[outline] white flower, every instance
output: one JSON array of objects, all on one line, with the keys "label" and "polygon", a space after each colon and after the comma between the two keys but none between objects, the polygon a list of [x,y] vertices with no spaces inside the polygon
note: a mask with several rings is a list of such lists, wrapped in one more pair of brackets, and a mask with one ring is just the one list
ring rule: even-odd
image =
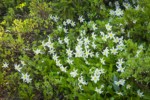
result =
[{"label": "white flower", "polygon": [[78,74],[77,72],[78,71],[74,69],[74,70],[70,72],[71,77],[75,78]]},{"label": "white flower", "polygon": [[85,21],[84,20],[83,16],[79,16],[78,20],[81,22]]},{"label": "white flower", "polygon": [[32,79],[31,78],[27,78],[26,81],[28,83],[30,83]]},{"label": "white flower", "polygon": [[83,90],[82,86],[79,82],[78,84],[79,88],[82,90]]},{"label": "white flower", "polygon": [[120,85],[119,81],[114,81],[114,82],[118,87]]},{"label": "white flower", "polygon": [[116,94],[120,95],[118,96],[123,96],[123,93],[121,92],[116,92]]},{"label": "white flower", "polygon": [[123,6],[127,9],[128,9],[132,6],[128,3],[123,2]]},{"label": "white flower", "polygon": [[104,85],[102,83],[101,88],[104,88]]},{"label": "white flower", "polygon": [[94,55],[94,52],[91,51],[90,54],[91,59]]},{"label": "white flower", "polygon": [[102,54],[106,56],[107,57],[108,57],[109,51],[107,46],[103,51]]},{"label": "white flower", "polygon": [[109,23],[105,25],[105,26],[107,30],[107,31],[111,31],[112,27]]},{"label": "white flower", "polygon": [[66,28],[64,28],[64,32],[67,33],[68,33],[68,29]]},{"label": "white flower", "polygon": [[72,60],[69,58],[67,58],[67,62],[70,64],[73,64],[73,60]]},{"label": "white flower", "polygon": [[95,54],[96,57],[99,57],[99,53],[97,51]]},{"label": "white flower", "polygon": [[22,66],[25,66],[26,65],[24,61],[21,61]]},{"label": "white flower", "polygon": [[92,27],[94,31],[99,28],[96,27],[96,24],[93,24]]},{"label": "white flower", "polygon": [[42,47],[43,45],[44,49],[46,49],[47,43],[46,44],[43,40],[42,42]]},{"label": "white flower", "polygon": [[115,6],[118,7],[119,7],[119,2],[117,1],[115,1]]},{"label": "white flower", "polygon": [[60,31],[62,30],[62,26],[59,25],[58,28],[59,32]]},{"label": "white flower", "polygon": [[63,72],[67,72],[66,69],[67,67],[60,66],[60,70]]},{"label": "white flower", "polygon": [[83,43],[82,39],[77,38],[78,44],[78,45],[82,46],[83,44]]},{"label": "white flower", "polygon": [[73,52],[74,51],[70,50],[70,48],[65,50],[67,51],[66,52],[69,58],[71,58],[73,54]]},{"label": "white flower", "polygon": [[138,57],[141,51],[142,50],[137,50],[135,57]]},{"label": "white flower", "polygon": [[77,51],[82,51],[82,45],[77,45],[75,49]]},{"label": "white flower", "polygon": [[118,80],[120,81],[114,81],[114,83],[118,86],[122,85],[123,87],[125,83],[125,80],[123,79]]},{"label": "white flower", "polygon": [[99,81],[99,76],[97,75],[92,75],[91,77],[91,81],[95,81],[93,82],[96,83]]},{"label": "white flower", "polygon": [[92,36],[93,40],[97,39],[96,38],[96,36],[93,31]]},{"label": "white flower", "polygon": [[59,17],[55,15],[54,17],[53,15],[53,19],[56,23],[57,22],[59,18],[57,18]]},{"label": "white flower", "polygon": [[89,37],[85,38],[84,39],[84,44],[87,45],[91,42],[90,41],[88,38]]},{"label": "white flower", "polygon": [[115,63],[118,64],[119,66],[123,66],[122,65],[124,62],[122,57],[121,59],[117,59],[119,60]]},{"label": "white flower", "polygon": [[59,38],[58,37],[58,42],[61,44],[63,44],[62,40]]},{"label": "white flower", "polygon": [[40,49],[36,49],[35,51],[34,49],[34,53],[37,55],[41,53],[42,53]]},{"label": "white flower", "polygon": [[137,49],[143,50],[144,49],[143,45],[141,45],[137,47],[139,48]]},{"label": "white flower", "polygon": [[87,50],[86,48],[85,53],[85,58],[89,58],[88,57],[90,54],[90,50]]},{"label": "white flower", "polygon": [[66,26],[68,24],[64,21],[63,20],[63,25]]},{"label": "white flower", "polygon": [[114,37],[113,40],[114,43],[118,43],[119,42],[119,38],[118,37]]},{"label": "white flower", "polygon": [[120,72],[124,72],[124,69],[126,69],[120,66],[118,67],[116,68],[118,68],[117,71]]},{"label": "white flower", "polygon": [[89,84],[85,81],[84,80],[82,75],[78,78],[79,84],[85,85]]},{"label": "white flower", "polygon": [[68,18],[66,21],[67,24],[70,24],[71,22],[70,18],[69,20]]},{"label": "white flower", "polygon": [[30,76],[26,73],[26,74],[21,73],[23,74],[22,75],[21,80],[22,78],[24,82],[30,83],[32,79],[28,77]]},{"label": "white flower", "polygon": [[122,10],[119,8],[117,8],[115,12],[115,15],[118,16],[122,16],[124,14]]},{"label": "white flower", "polygon": [[81,36],[83,36],[87,33],[86,32],[85,30],[81,30],[80,32]]},{"label": "white flower", "polygon": [[3,62],[3,66],[1,67],[6,68],[10,65],[9,64],[5,62],[4,64]]},{"label": "white flower", "polygon": [[116,48],[117,48],[117,49],[122,51],[123,50],[125,45],[123,43],[119,42],[119,43]]},{"label": "white flower", "polygon": [[110,49],[111,53],[115,55],[118,53],[116,48],[112,47],[114,48]]},{"label": "white flower", "polygon": [[126,87],[128,89],[132,88],[130,87],[132,86],[128,84]]},{"label": "white flower", "polygon": [[55,53],[54,49],[49,49],[49,51],[47,51],[51,54],[54,54]]},{"label": "white flower", "polygon": [[119,38],[119,43],[122,44],[123,44],[123,36]]},{"label": "white flower", "polygon": [[53,54],[53,60],[57,61],[58,60],[58,56],[55,54]]},{"label": "white flower", "polygon": [[53,16],[51,15],[48,16],[50,17],[48,18],[53,19]]},{"label": "white flower", "polygon": [[138,20],[133,20],[134,25],[137,21]]},{"label": "white flower", "polygon": [[96,49],[96,45],[93,41],[92,43],[92,47],[95,49]]},{"label": "white flower", "polygon": [[62,66],[62,63],[61,65],[60,60],[56,60],[56,65],[60,67]]},{"label": "white flower", "polygon": [[99,70],[101,74],[104,74],[105,72],[103,68],[102,68]]},{"label": "white flower", "polygon": [[50,43],[46,46],[50,49],[54,49],[54,45],[53,47],[54,43]]},{"label": "white flower", "polygon": [[88,44],[84,44],[84,48],[87,49],[89,49],[89,45]]},{"label": "white flower", "polygon": [[111,15],[115,15],[115,11],[111,10],[110,10],[109,14]]},{"label": "white flower", "polygon": [[103,41],[108,41],[106,40],[110,37],[108,35],[104,35],[102,38]]},{"label": "white flower", "polygon": [[104,58],[100,58],[100,62],[104,65],[105,65],[105,61]]},{"label": "white flower", "polygon": [[139,97],[143,97],[144,96],[142,91],[141,93],[139,89],[137,92],[137,94]]},{"label": "white flower", "polygon": [[94,72],[94,75],[99,76],[101,75],[101,69],[100,71],[97,67]]},{"label": "white flower", "polygon": [[75,22],[72,21],[71,24],[72,28],[73,27],[76,25]]},{"label": "white flower", "polygon": [[110,33],[109,31],[108,36],[110,39],[114,38],[115,34],[114,35],[111,31]]},{"label": "white flower", "polygon": [[76,50],[75,55],[75,57],[83,57],[84,53],[84,51],[82,49],[81,45],[77,45],[75,49]]},{"label": "white flower", "polygon": [[102,88],[99,88],[99,90],[96,86],[95,90],[97,93],[102,94],[103,93]]},{"label": "white flower", "polygon": [[119,81],[120,85],[124,86],[125,82],[125,80],[124,79],[120,79]]},{"label": "white flower", "polygon": [[84,52],[82,51],[76,51],[75,53],[75,57],[83,57]]},{"label": "white flower", "polygon": [[65,36],[64,41],[67,45],[69,44],[69,40],[68,37],[66,37]]},{"label": "white flower", "polygon": [[20,72],[22,68],[21,69],[20,64],[14,64],[15,70],[19,71]]},{"label": "white flower", "polygon": [[104,32],[100,31],[100,35],[103,36],[104,36]]}]

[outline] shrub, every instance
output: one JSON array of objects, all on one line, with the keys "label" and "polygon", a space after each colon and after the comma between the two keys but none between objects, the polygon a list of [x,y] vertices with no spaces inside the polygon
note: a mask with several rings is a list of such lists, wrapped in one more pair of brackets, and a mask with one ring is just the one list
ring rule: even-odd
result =
[{"label": "shrub", "polygon": [[[20,99],[80,99],[99,99],[117,99],[122,100],[131,99],[149,99],[149,86],[150,76],[149,72],[150,68],[149,47],[149,34],[145,34],[148,30],[145,21],[149,19],[147,11],[150,5],[146,5],[142,13],[140,7],[145,3],[149,3],[148,0],[134,2],[134,0],[128,2],[124,1],[116,2],[99,1],[99,0],[68,1],[60,0],[59,2],[54,0],[50,1],[46,0],[45,1],[39,0],[38,2],[35,0],[30,1],[17,4],[15,8],[16,10],[12,9],[9,16],[8,14],[1,23],[0,30],[0,58],[2,62],[0,64],[0,79],[3,81],[0,81],[1,86],[0,97],[6,97],[9,99],[18,97]],[[21,13],[26,11],[25,17],[20,17],[18,18],[14,17],[14,13]],[[27,7],[29,12],[22,8]],[[141,16],[145,16],[145,18],[141,18]]]}]

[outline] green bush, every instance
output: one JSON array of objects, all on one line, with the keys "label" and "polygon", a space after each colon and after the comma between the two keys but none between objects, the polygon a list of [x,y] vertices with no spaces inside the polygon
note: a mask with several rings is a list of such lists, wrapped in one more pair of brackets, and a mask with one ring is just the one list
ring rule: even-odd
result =
[{"label": "green bush", "polygon": [[[31,0],[33,1],[27,0],[21,2],[17,1],[14,5],[10,5],[15,1],[3,1],[4,7],[11,7],[5,11],[7,15],[2,17],[0,28],[0,84],[0,98],[13,99],[42,99],[50,100],[56,99],[64,100],[68,99],[83,100],[87,99],[92,100],[106,99],[107,100],[133,100],[131,99],[140,100],[148,100],[150,97],[150,73],[149,75],[150,67],[149,26],[149,7],[150,1],[148,0],[139,1],[131,0],[127,1],[121,0],[119,2],[103,0],[60,0]],[[17,13],[20,17],[16,17]]]}]

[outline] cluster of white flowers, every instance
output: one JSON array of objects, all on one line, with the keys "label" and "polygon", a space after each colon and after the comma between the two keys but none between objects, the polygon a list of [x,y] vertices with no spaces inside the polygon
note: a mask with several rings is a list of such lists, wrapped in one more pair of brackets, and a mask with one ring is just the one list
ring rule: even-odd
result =
[{"label": "cluster of white flowers", "polygon": [[63,21],[63,25],[65,26],[70,25],[73,27],[77,26],[76,25],[76,23],[70,19],[65,20],[67,21]]},{"label": "cluster of white flowers", "polygon": [[115,11],[111,10],[110,11],[110,15],[119,16],[123,16],[124,13],[123,10],[119,9],[121,8],[116,8],[116,10]]},{"label": "cluster of white flowers", "polygon": [[[67,66],[65,67],[62,65],[58,55],[57,54],[54,47],[54,43],[53,43],[51,38],[49,37],[48,36],[48,41],[46,42],[43,41],[42,44],[43,48],[46,48],[47,47],[49,51],[48,51],[52,57],[52,58],[56,63],[56,64],[60,69],[62,72],[67,72]],[[67,41],[69,41],[67,37],[65,40],[64,38],[64,42],[68,44],[69,42]],[[70,54],[69,52],[69,56],[72,56]],[[60,42],[60,37],[59,40]]]},{"label": "cluster of white flowers", "polygon": [[[30,76],[26,73],[27,74],[23,74],[21,71],[21,69],[26,65],[24,61],[21,60],[21,62],[20,60],[21,64],[14,64],[14,69],[22,74],[21,80],[22,78],[24,82],[30,83],[32,79],[28,77]],[[4,68],[8,68],[9,64],[5,62],[4,62],[2,67]]]},{"label": "cluster of white flowers", "polygon": [[110,15],[119,16],[123,16],[124,13],[122,9],[121,11],[120,5],[118,1],[116,1],[115,4],[116,10],[114,11],[115,10],[110,10]]},{"label": "cluster of white flowers", "polygon": [[[56,66],[58,66],[62,72],[68,73],[70,76],[71,77],[75,79],[78,79],[78,85],[81,90],[83,90],[82,86],[87,86],[89,81],[86,81],[88,76],[84,76],[85,74],[80,73],[79,69],[75,68],[70,68],[71,66],[68,67],[63,65],[66,65],[66,63],[70,65],[74,65],[74,58],[80,58],[84,59],[86,65],[92,65],[89,63],[89,59],[93,57],[94,57],[99,58],[101,65],[103,67],[103,65],[107,65],[105,64],[107,57],[109,57],[111,55],[116,55],[121,51],[123,51],[125,46],[123,37],[118,37],[116,33],[114,31],[113,33],[113,28],[111,24],[109,23],[105,24],[106,34],[104,32],[100,31],[100,35],[96,34],[98,30],[98,25],[94,22],[86,22],[83,16],[79,16],[78,21],[79,19],[80,24],[82,23],[88,23],[86,24],[89,25],[91,34],[87,33],[87,30],[82,30],[84,29],[79,30],[80,34],[80,35],[75,38],[77,38],[74,45],[72,47],[71,43],[72,41],[70,38],[66,33],[70,34],[68,33],[70,32],[68,25],[69,25],[73,26],[71,27],[70,28],[75,27],[76,23],[70,19],[66,19],[62,24],[64,24],[62,26],[60,25],[58,26],[58,30],[63,30],[65,34],[65,36],[66,37],[62,38],[58,36],[58,42],[62,47],[62,44],[65,48],[65,50],[61,50],[66,53],[64,54],[67,59],[66,58],[66,62],[62,61],[61,62],[61,58],[62,52],[57,53],[57,47],[54,47],[54,43],[53,43],[51,38],[49,36],[47,42],[43,41],[42,44],[42,45],[45,50],[48,48],[50,54],[52,58],[56,63]],[[91,82],[92,82],[96,84],[99,82],[102,76],[101,75],[105,74],[105,72],[103,68],[96,68],[92,73],[90,77]],[[102,51],[98,51],[97,38],[100,38],[104,41],[101,43],[106,43],[109,41],[110,41],[114,44],[110,47],[111,46],[103,46],[103,47]],[[116,62],[117,72],[124,72],[125,68],[123,66],[125,62],[124,63],[123,57]],[[118,86],[124,86],[125,84],[125,80],[123,79],[122,79],[113,82]],[[116,7],[115,15],[117,16],[121,16],[123,15],[123,11],[119,7]],[[102,85],[100,88],[96,87],[95,90],[97,93],[102,94],[104,86]],[[34,51],[36,55],[41,54],[43,54],[44,51],[39,50],[41,49],[37,49]],[[124,95],[120,92],[115,92],[119,95]],[[129,88],[132,86],[128,85],[126,87],[127,89],[131,89]],[[101,56],[100,54],[102,54],[102,56],[100,59],[99,57]],[[118,5],[116,2],[116,6]]]}]

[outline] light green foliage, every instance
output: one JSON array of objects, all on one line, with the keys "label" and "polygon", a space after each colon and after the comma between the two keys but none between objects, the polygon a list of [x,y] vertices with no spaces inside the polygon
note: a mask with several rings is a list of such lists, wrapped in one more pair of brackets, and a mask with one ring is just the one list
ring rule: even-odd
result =
[{"label": "light green foliage", "polygon": [[20,33],[29,33],[33,31],[33,29],[37,27],[37,23],[33,21],[35,20],[31,19],[26,19],[23,21],[15,19],[13,22],[14,23],[13,27],[14,26],[12,30],[15,32]]}]

